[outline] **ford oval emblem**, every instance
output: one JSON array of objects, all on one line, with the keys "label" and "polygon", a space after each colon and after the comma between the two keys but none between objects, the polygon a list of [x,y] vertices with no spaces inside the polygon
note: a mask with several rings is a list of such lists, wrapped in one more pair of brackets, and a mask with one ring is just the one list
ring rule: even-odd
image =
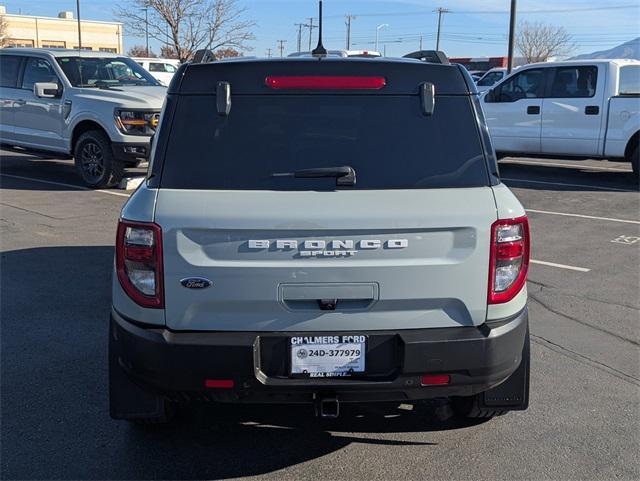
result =
[{"label": "ford oval emblem", "polygon": [[211,281],[205,278],[197,277],[186,278],[181,280],[180,282],[185,288],[194,289],[204,289],[209,287],[213,284]]}]

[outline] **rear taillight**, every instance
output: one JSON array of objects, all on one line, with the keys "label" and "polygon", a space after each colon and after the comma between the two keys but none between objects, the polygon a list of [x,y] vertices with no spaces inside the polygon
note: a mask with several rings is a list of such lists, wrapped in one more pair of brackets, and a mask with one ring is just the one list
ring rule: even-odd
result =
[{"label": "rear taillight", "polygon": [[122,287],[130,298],[142,307],[153,308],[164,308],[163,286],[162,249],[162,232],[160,227],[153,223],[137,223],[121,220],[118,225],[116,244],[116,268],[119,281]]},{"label": "rear taillight", "polygon": [[386,86],[386,79],[382,77],[342,76],[268,76],[265,80],[265,84],[272,89],[277,90],[289,89],[300,90],[379,90]]},{"label": "rear taillight", "polygon": [[508,302],[518,294],[526,282],[530,253],[530,239],[528,219],[524,216],[515,219],[501,220],[494,222],[491,228],[491,237],[488,303],[493,304]]}]

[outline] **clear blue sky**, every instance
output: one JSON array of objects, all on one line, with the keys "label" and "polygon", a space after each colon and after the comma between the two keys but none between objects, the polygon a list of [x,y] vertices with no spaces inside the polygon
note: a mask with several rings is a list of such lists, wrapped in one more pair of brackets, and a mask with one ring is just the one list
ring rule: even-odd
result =
[{"label": "clear blue sky", "polygon": [[[325,46],[329,48],[345,48],[345,14],[356,15],[352,23],[352,48],[373,49],[376,26],[385,23],[390,25],[380,30],[381,47],[386,42],[388,55],[400,55],[418,48],[421,34],[426,48],[434,48],[437,17],[434,8],[443,7],[451,10],[443,18],[441,49],[453,57],[506,55],[510,0],[325,0]],[[540,21],[555,25],[562,25],[572,34],[577,47],[575,54],[610,48],[640,35],[640,3],[635,0],[568,0],[550,1],[518,0],[519,20]],[[285,52],[296,51],[297,23],[303,23],[308,16],[317,17],[317,2],[313,0],[238,0],[247,9],[246,16],[257,23],[251,55],[264,56],[268,47],[276,51],[278,39],[286,39]],[[61,10],[75,10],[75,0],[0,0],[9,13],[55,16]],[[101,0],[81,0],[82,16],[87,19],[114,20],[113,2]],[[125,31],[125,48],[144,43],[143,39],[133,37]],[[308,43],[306,32],[303,36],[303,45]],[[158,44],[151,42],[157,52]]]}]

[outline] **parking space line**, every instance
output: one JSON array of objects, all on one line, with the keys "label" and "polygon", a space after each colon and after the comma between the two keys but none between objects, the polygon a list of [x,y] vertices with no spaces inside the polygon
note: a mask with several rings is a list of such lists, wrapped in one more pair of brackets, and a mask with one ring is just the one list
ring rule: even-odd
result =
[{"label": "parking space line", "polygon": [[632,172],[631,168],[627,169],[622,168],[618,167],[606,167],[586,165],[580,165],[577,163],[582,161],[576,161],[575,160],[576,164],[559,163],[549,162],[540,162],[525,160],[502,160],[498,163],[510,164],[533,165],[548,166],[570,168],[587,169],[599,171],[604,171],[625,172],[629,173]]},{"label": "parking space line", "polygon": [[95,192],[107,194],[116,196],[129,197],[130,194],[121,193],[108,191],[108,190],[97,189],[93,189],[82,186],[71,184],[59,182],[27,177],[10,174],[0,173],[0,177],[1,176],[17,179],[30,181],[43,183],[82,190]]},{"label": "parking space line", "polygon": [[586,268],[567,265],[549,262],[530,259],[530,263],[559,268],[576,271],[581,272],[589,272],[591,269]]},{"label": "parking space line", "polygon": [[634,224],[640,225],[640,221],[635,220],[614,218],[594,216],[578,214],[567,213],[551,211],[540,210],[532,209],[526,209],[527,212],[562,216],[582,218],[595,220],[599,220],[615,222]]},{"label": "parking space line", "polygon": [[574,187],[580,187],[589,189],[593,189],[607,191],[632,192],[638,192],[638,190],[630,189],[625,189],[612,187],[608,187],[585,184],[564,183],[558,182],[539,181],[533,180],[524,179],[508,178],[503,177],[502,180],[504,181],[526,183],[548,185],[552,185]]}]

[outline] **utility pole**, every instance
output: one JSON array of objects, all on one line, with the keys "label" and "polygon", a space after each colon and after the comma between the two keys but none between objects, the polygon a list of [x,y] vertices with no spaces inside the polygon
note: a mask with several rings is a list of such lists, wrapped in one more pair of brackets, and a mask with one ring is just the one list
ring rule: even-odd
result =
[{"label": "utility pole", "polygon": [[420,37],[419,50],[422,51],[423,49],[423,34],[421,34]]},{"label": "utility pole", "polygon": [[438,20],[437,35],[436,46],[436,50],[439,50],[440,42],[441,23],[442,19],[442,15],[445,13],[449,13],[451,11],[445,8],[439,7],[436,11],[438,14]]},{"label": "utility pole", "polygon": [[267,57],[270,58],[272,57],[272,50],[271,48],[267,48]]},{"label": "utility pole", "polygon": [[311,18],[308,18],[309,22],[306,26],[309,28],[309,51],[313,50],[312,49],[312,39],[313,29],[318,28],[318,27],[313,25],[313,21],[314,21],[313,17],[309,17]]},{"label": "utility pole", "polygon": [[302,37],[302,28],[307,26],[307,24],[299,23],[293,24],[298,27],[297,44],[297,51],[301,53]]},{"label": "utility pole", "polygon": [[80,0],[76,0],[77,14],[78,34],[78,49],[82,51],[81,31],[80,9]]},{"label": "utility pole", "polygon": [[516,17],[516,0],[511,0],[510,20],[509,33],[508,58],[507,74],[510,74],[513,68],[514,59],[513,57],[514,53],[515,39]]},{"label": "utility pole", "polygon": [[286,40],[277,40],[278,44],[279,43],[280,56],[282,59],[283,55],[284,49],[284,44],[288,41]]},{"label": "utility pole", "polygon": [[148,20],[148,4],[145,4],[145,9],[144,7],[145,15],[145,29],[146,49],[146,57],[149,57],[149,32],[148,25],[149,27]]},{"label": "utility pole", "polygon": [[356,19],[356,16],[352,15],[346,15],[346,21],[345,23],[347,27],[346,34],[346,50],[350,50],[351,44],[351,22]]}]

